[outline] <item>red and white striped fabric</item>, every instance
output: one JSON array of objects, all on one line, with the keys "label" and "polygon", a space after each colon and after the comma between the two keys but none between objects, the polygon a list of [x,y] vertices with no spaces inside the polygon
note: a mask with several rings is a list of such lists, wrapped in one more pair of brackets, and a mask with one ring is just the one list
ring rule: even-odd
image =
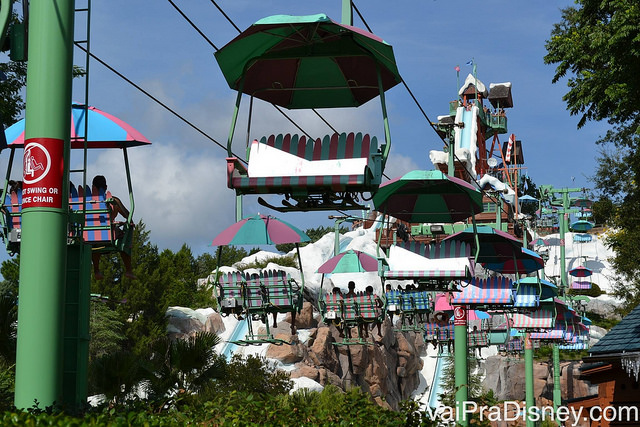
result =
[{"label": "red and white striped fabric", "polygon": [[511,134],[508,141],[507,148],[505,156],[505,161],[507,162],[511,162],[511,154],[515,140],[515,134]]}]

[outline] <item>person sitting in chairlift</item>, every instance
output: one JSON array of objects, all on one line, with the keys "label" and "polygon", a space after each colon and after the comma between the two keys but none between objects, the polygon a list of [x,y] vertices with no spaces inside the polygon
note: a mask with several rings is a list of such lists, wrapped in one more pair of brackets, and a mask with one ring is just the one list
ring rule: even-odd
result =
[{"label": "person sitting in chairlift", "polygon": [[[110,219],[112,223],[119,214],[128,220],[129,210],[124,205],[119,198],[112,196],[113,204],[108,204],[110,211]],[[101,175],[97,175],[93,178],[92,185],[92,192],[97,194],[101,191],[106,194],[107,188],[106,178]],[[125,269],[125,277],[132,279],[136,278],[132,270],[131,258],[129,254],[121,252],[121,256]],[[104,277],[99,268],[101,253],[95,250],[92,254],[92,260],[94,271],[94,275],[97,280],[100,280]],[[122,233],[123,231],[114,227],[113,231],[118,237],[118,233]]]}]

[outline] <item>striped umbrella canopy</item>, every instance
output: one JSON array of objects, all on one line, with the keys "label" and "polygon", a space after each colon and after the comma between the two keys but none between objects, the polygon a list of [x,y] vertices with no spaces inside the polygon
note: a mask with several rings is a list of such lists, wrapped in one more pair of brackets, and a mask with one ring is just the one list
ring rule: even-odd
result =
[{"label": "striped umbrella canopy", "polygon": [[[85,126],[87,126],[87,148],[124,148],[151,144],[147,138],[126,122],[93,106],[85,107],[85,105],[74,103],[71,109],[71,149],[84,149]],[[25,119],[21,119],[5,130],[6,139],[9,147],[24,148]]]},{"label": "striped umbrella canopy", "polygon": [[593,201],[589,199],[583,198],[578,198],[571,203],[573,207],[590,208],[591,208],[593,204]]},{"label": "striped umbrella canopy", "polygon": [[336,273],[347,273],[370,272],[378,270],[378,261],[376,257],[360,251],[354,250],[349,250],[331,258],[320,266],[316,272],[325,274]]},{"label": "striped umbrella canopy", "polygon": [[576,277],[587,277],[591,276],[593,272],[589,269],[583,266],[579,266],[577,267],[572,269],[568,272],[571,276]]},{"label": "striped umbrella canopy", "polygon": [[467,182],[447,175],[438,170],[425,171],[421,170],[416,170],[387,182],[380,186],[373,198],[373,203],[376,210],[397,218],[411,223],[430,222],[441,222],[450,223],[463,220],[483,211],[482,202],[482,193],[476,188]]},{"label": "striped umbrella canopy", "polygon": [[284,221],[274,217],[257,214],[257,215],[243,219],[224,230],[217,236],[213,239],[212,246],[233,245],[270,245],[286,243],[293,243],[310,242],[309,236],[301,230],[294,226]]},{"label": "striped umbrella canopy", "polygon": [[[525,252],[522,251],[522,242],[511,235],[507,233],[489,226],[476,226],[479,250],[477,262],[484,263],[500,263],[508,260],[513,259],[514,255],[518,257]],[[453,234],[442,240],[445,241],[461,241],[475,245],[476,232],[475,234],[473,227],[468,227],[464,230]]]},{"label": "striped umbrella canopy", "polygon": [[277,15],[264,18],[255,23],[214,54],[229,86],[233,89],[290,109],[349,107],[359,106],[380,95],[380,86],[384,92],[402,81],[391,46],[380,38],[364,30],[336,22],[323,14],[302,16]]},{"label": "striped umbrella canopy", "polygon": [[544,268],[544,262],[540,255],[526,248],[520,248],[520,252],[515,251],[515,252],[512,258],[507,258],[499,262],[491,263],[483,263],[483,266],[488,269],[494,271],[504,274],[528,274],[541,269]]}]

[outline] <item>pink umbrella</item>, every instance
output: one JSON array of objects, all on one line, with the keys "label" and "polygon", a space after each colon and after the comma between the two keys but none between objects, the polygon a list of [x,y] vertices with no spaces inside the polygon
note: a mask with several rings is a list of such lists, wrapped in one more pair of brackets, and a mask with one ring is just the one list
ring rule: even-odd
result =
[{"label": "pink umbrella", "polygon": [[365,272],[378,271],[378,261],[376,257],[360,251],[354,250],[349,250],[331,258],[319,267],[317,271],[319,273],[327,274],[332,273],[350,273]]}]

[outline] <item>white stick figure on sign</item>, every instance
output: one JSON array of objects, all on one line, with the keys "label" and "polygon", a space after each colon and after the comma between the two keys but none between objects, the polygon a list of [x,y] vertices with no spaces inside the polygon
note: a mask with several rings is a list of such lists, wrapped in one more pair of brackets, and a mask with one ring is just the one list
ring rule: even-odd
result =
[{"label": "white stick figure on sign", "polygon": [[24,175],[30,175],[33,179],[35,172],[40,170],[44,170],[44,166],[36,161],[35,157],[31,153],[31,147],[29,147],[26,152],[24,156]]}]

